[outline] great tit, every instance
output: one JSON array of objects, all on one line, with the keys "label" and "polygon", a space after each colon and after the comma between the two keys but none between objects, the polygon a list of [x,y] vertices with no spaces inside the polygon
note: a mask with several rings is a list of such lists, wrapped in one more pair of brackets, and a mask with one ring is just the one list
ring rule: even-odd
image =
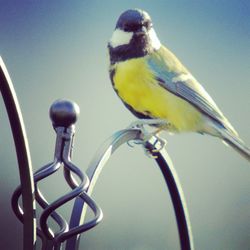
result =
[{"label": "great tit", "polygon": [[148,13],[142,10],[136,9],[130,9],[121,14],[116,24],[116,26],[108,45],[110,63],[109,72],[112,84],[114,89],[127,108],[137,117],[143,120],[143,124],[150,124],[158,127],[157,133],[161,130],[167,130],[174,133],[183,132],[197,132],[203,134],[207,134],[218,137],[231,146],[250,162],[250,150],[239,137],[235,130],[206,91],[172,52],[162,45],[156,34],[150,17]]}]

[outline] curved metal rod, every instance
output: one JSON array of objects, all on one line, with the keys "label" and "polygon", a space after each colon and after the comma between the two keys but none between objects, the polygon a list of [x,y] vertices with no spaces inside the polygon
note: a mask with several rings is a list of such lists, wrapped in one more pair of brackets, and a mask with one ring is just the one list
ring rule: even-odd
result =
[{"label": "curved metal rod", "polygon": [[[79,196],[88,204],[88,205],[91,209],[93,212],[95,216],[92,220],[88,222],[83,225],[73,228],[72,228],[68,231],[57,235],[55,238],[56,246],[55,244],[56,249],[59,249],[61,243],[73,235],[84,232],[96,226],[101,220],[103,216],[102,217],[102,212],[98,205],[94,202],[92,198],[90,197],[84,192]],[[79,187],[79,185],[72,175],[71,172],[73,172],[79,177],[84,176],[85,180],[86,180],[84,186],[81,188],[85,191],[89,185],[89,181],[88,176],[84,173],[81,172],[71,161],[71,155],[72,141],[68,141],[65,143],[65,147],[64,149],[62,158],[64,165],[64,172],[65,178],[71,188],[74,190]]]},{"label": "curved metal rod", "polygon": [[194,250],[193,236],[192,235],[191,224],[187,207],[183,191],[176,171],[173,165],[172,161],[165,148],[160,148],[160,150],[155,146],[155,142],[157,142],[157,138],[151,138],[156,139],[151,144],[151,140],[146,143],[145,148],[152,152],[156,162],[159,166],[166,183],[168,187],[171,198],[173,205],[178,228],[179,235],[181,248],[183,250]]},{"label": "curved metal rod", "polygon": [[[54,211],[51,215],[51,216],[58,225],[60,229],[58,233],[66,231],[68,227],[68,225],[64,218],[58,213]],[[43,209],[47,208],[50,205],[45,198],[37,186],[36,188],[36,200]],[[55,233],[49,228],[48,230],[50,231],[51,235],[55,236]]]},{"label": "curved metal rod", "polygon": [[[139,140],[141,135],[141,130],[131,129],[129,130],[124,130],[117,132],[106,141],[102,147],[96,154],[89,166],[86,172],[89,178],[90,182],[86,192],[89,197],[92,192],[96,182],[104,166],[108,160],[118,147],[124,143],[134,139]],[[70,230],[77,227],[80,225],[84,225],[84,221],[87,209],[87,206],[83,199],[82,200],[79,196],[75,201],[70,221],[70,226],[69,224]],[[77,249],[80,239],[81,234],[76,234],[69,238],[66,242],[66,250]]]},{"label": "curved metal rod", "polygon": [[20,181],[22,189],[22,198],[24,214],[23,221],[23,249],[32,249],[35,247],[36,239],[35,204],[33,197],[34,191],[34,185],[32,171],[32,167],[30,153],[25,129],[20,107],[18,101],[12,82],[4,63],[0,56],[0,89],[5,105],[7,111],[10,124],[15,144],[16,153],[18,161]]},{"label": "curved metal rod", "polygon": [[[36,200],[40,206],[44,209],[45,209],[50,205],[45,198],[39,189],[37,185],[39,181],[54,173],[55,172],[61,167],[62,163],[55,160],[55,162],[47,165],[37,171],[34,176],[35,184],[35,194]],[[60,229],[58,233],[66,231],[68,229],[68,225],[65,219],[58,213],[54,211],[53,211],[51,215],[51,216],[58,225]],[[55,233],[53,232],[51,228],[48,228],[49,231],[52,236],[54,237]]]},{"label": "curved metal rod", "polygon": [[[15,214],[19,220],[23,223],[24,221],[24,215],[23,208],[20,206],[19,205],[18,201],[20,197],[22,194],[22,190],[21,186],[18,186],[14,192],[12,196],[11,202],[12,208]],[[37,181],[40,179],[44,178],[49,175],[53,173],[58,169],[57,166],[53,166],[56,164],[54,163],[46,165],[42,170],[43,171],[42,173],[39,169],[37,172],[37,174],[39,174],[43,173],[43,175],[34,175],[34,180]],[[46,167],[46,170],[48,171],[45,171],[45,167]],[[49,166],[50,168],[47,167]]]},{"label": "curved metal rod", "polygon": [[[46,207],[41,215],[40,220],[40,225],[43,232],[48,239],[53,240],[53,235],[51,235],[48,229],[47,222],[49,216],[59,207],[65,204],[65,203],[82,194],[89,184],[89,180],[86,174],[81,172],[72,162],[71,164],[69,157],[71,149],[71,143],[70,141],[66,141],[65,143],[63,155],[63,160],[64,166],[68,168],[78,176],[80,180],[80,183],[70,192],[66,194],[60,198],[51,203],[48,207]],[[60,231],[60,232],[56,234],[59,235],[66,231],[65,229],[64,231]]]},{"label": "curved metal rod", "polygon": [[[93,212],[94,214],[94,218],[88,222],[87,222],[82,225],[73,227],[68,231],[61,234],[56,237],[56,241],[59,244],[71,237],[81,233],[85,232],[98,225],[101,221],[103,217],[103,214],[101,209],[97,204],[87,193],[83,192],[79,197],[88,205]],[[64,174],[65,172],[65,177],[68,183],[72,189],[78,186],[75,180],[68,169],[65,169]]]},{"label": "curved metal rod", "polygon": [[[73,227],[68,231],[61,234],[56,237],[56,241],[59,245],[60,244],[64,241],[78,234],[80,234],[89,230],[98,225],[101,221],[103,217],[103,215],[102,211],[98,205],[97,205],[93,199],[91,199],[89,195],[84,192],[84,193],[81,194],[81,199],[90,207],[94,214],[94,219],[88,222],[86,222],[82,225]],[[75,249],[77,248],[72,248]]]},{"label": "curved metal rod", "polygon": [[[43,209],[49,206],[49,204],[43,196],[43,195],[40,191],[37,186],[37,183],[43,179],[54,173],[60,168],[62,162],[58,162],[56,158],[55,161],[46,165],[35,172],[34,177],[35,187],[35,195],[36,199],[39,204]],[[12,208],[15,214],[22,223],[23,221],[23,213],[22,209],[19,205],[18,201],[21,195],[21,187],[19,186],[15,191],[12,197]],[[66,221],[64,220],[62,216],[54,211],[51,215],[52,219],[53,218],[60,228],[60,232],[66,231],[68,229],[68,225]],[[43,240],[41,241],[46,241],[42,231],[38,228],[37,227],[37,232],[38,236]],[[48,228],[48,229],[50,233],[54,238],[54,234],[52,230],[53,229]]]},{"label": "curved metal rod", "polygon": [[[186,205],[184,198],[182,189],[179,182],[178,177],[174,169],[170,159],[164,149],[158,148],[156,147],[157,137],[151,137],[154,139],[152,144],[151,140],[145,144],[145,148],[151,151],[157,149],[153,156],[157,156],[156,160],[161,169],[163,175],[168,186],[175,212],[178,228],[181,249],[190,250],[194,249],[193,246],[192,233]],[[90,184],[87,190],[89,196],[92,192],[96,182],[104,166],[110,157],[120,145],[131,140],[137,140],[142,141],[142,132],[138,129],[127,129],[116,133],[109,139],[93,159],[87,170],[88,175],[90,180]],[[70,228],[80,225],[84,222],[87,207],[83,200],[77,198],[75,202],[70,222]],[[68,240],[66,243],[66,250],[76,249],[79,245],[80,237],[82,235],[76,235]]]},{"label": "curved metal rod", "polygon": [[53,202],[45,209],[41,215],[40,220],[40,225],[42,230],[48,239],[53,239],[53,235],[49,232],[47,224],[48,217],[58,208],[63,205],[67,202],[78,196],[83,192],[82,185],[81,186],[77,188],[66,194],[60,198],[59,198]]}]

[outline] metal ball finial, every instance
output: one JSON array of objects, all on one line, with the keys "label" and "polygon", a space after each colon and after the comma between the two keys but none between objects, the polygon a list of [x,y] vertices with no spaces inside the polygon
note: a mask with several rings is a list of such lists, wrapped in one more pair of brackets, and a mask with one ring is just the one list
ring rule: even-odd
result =
[{"label": "metal ball finial", "polygon": [[50,117],[52,121],[54,127],[68,127],[72,125],[77,121],[80,111],[80,109],[78,105],[74,102],[68,100],[64,100],[60,99],[58,100],[57,100],[51,105],[49,113],[50,113]]}]

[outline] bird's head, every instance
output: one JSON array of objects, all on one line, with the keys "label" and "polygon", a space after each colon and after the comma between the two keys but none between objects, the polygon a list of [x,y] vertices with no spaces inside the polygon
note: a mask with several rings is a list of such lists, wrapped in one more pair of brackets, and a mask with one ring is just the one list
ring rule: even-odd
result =
[{"label": "bird's head", "polygon": [[149,53],[160,48],[161,44],[152,26],[152,22],[150,17],[148,13],[142,10],[136,9],[131,9],[122,13],[117,21],[116,26],[108,45],[110,53],[111,59],[112,61],[112,55],[116,61],[120,61],[128,59],[133,58],[144,56]]}]

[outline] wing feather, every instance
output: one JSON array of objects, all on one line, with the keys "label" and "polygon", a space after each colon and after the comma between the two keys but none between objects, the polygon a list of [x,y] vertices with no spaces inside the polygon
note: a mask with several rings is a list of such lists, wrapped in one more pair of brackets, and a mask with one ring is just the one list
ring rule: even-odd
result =
[{"label": "wing feather", "polygon": [[160,47],[162,48],[154,55],[148,58],[148,64],[150,68],[154,73],[159,85],[179,97],[185,100],[198,109],[204,114],[217,122],[224,127],[234,132],[234,130],[212,99],[202,86],[198,82],[195,78],[191,76],[191,75],[174,55],[164,47]]}]

